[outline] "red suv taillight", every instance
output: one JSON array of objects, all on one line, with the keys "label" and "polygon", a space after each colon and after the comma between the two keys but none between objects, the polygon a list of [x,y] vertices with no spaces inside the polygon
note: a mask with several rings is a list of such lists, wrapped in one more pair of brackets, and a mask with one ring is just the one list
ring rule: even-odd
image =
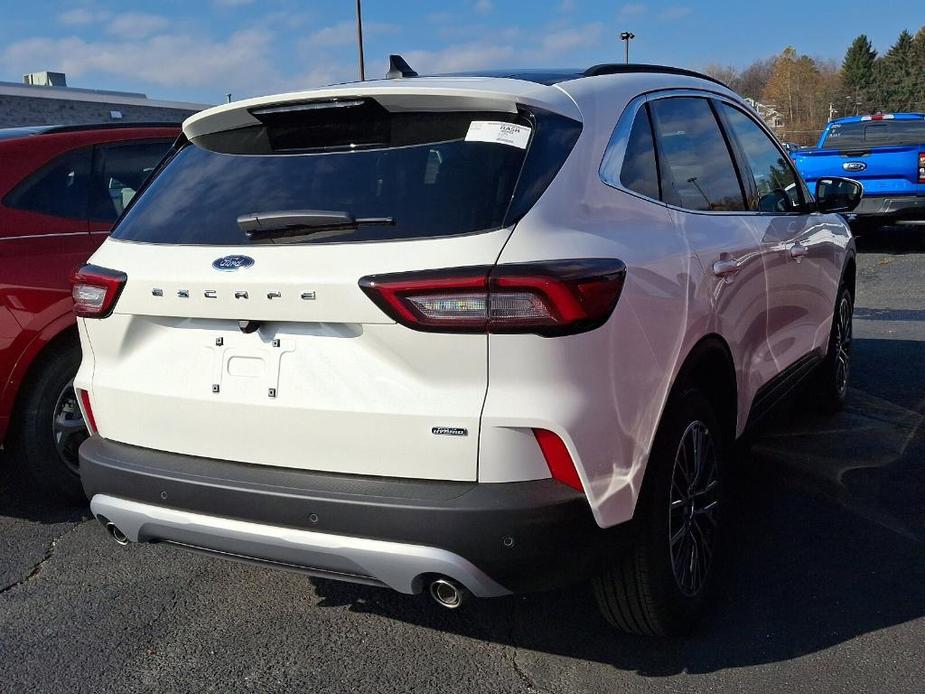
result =
[{"label": "red suv taillight", "polygon": [[123,272],[88,264],[75,271],[71,277],[72,295],[74,302],[74,312],[78,317],[91,318],[105,318],[111,314],[118,298],[127,280],[127,275]]},{"label": "red suv taillight", "polygon": [[918,170],[918,182],[921,184],[925,183],[925,152],[919,153]]},{"label": "red suv taillight", "polygon": [[609,318],[620,296],[626,273],[625,263],[615,259],[580,259],[533,263],[470,267],[368,276],[360,280],[360,287],[387,315],[403,325],[419,331],[473,333],[535,333],[546,337],[578,333],[599,327]]}]

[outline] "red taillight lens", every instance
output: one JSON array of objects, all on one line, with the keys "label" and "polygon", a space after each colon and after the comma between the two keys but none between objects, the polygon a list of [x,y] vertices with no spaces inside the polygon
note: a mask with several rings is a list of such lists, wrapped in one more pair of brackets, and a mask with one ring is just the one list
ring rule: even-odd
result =
[{"label": "red taillight lens", "polygon": [[93,318],[104,318],[110,315],[127,280],[125,273],[93,265],[84,265],[72,274],[71,280],[74,311],[78,317]]},{"label": "red taillight lens", "polygon": [[91,434],[96,434],[98,430],[96,424],[95,417],[93,413],[88,391],[81,389],[75,389],[77,393],[85,415],[85,422]]},{"label": "red taillight lens", "polygon": [[436,332],[503,333],[533,333],[550,336],[579,333],[598,327],[609,318],[621,294],[626,272],[625,263],[614,259],[582,259],[535,263],[469,267],[441,270],[371,276],[360,279],[360,287],[386,314],[403,325],[418,330]]},{"label": "red taillight lens", "polygon": [[925,183],[925,152],[919,153],[918,172],[918,183]]},{"label": "red taillight lens", "polygon": [[565,444],[559,436],[552,432],[544,429],[534,429],[534,434],[553,478],[579,491],[583,491],[583,487],[573,461]]}]

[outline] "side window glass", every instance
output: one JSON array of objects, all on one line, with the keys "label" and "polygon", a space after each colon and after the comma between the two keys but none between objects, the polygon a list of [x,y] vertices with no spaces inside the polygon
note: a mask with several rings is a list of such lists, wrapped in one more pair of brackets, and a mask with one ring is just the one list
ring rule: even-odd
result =
[{"label": "side window glass", "polygon": [[170,141],[165,140],[152,142],[103,144],[96,147],[96,155],[89,199],[90,219],[103,222],[114,222],[169,149]]},{"label": "side window glass", "polygon": [[659,199],[660,195],[655,151],[650,122],[646,108],[644,106],[637,113],[627,144],[620,175],[620,182],[628,189],[654,199]]},{"label": "side window glass", "polygon": [[4,202],[8,207],[61,217],[81,220],[86,219],[88,184],[91,162],[92,148],[86,148],[69,152],[61,155],[27,178],[18,186],[8,194]]},{"label": "side window glass", "polygon": [[736,211],[746,209],[740,183],[729,150],[710,105],[706,99],[694,97],[672,97],[654,101],[650,104],[662,165],[662,191],[665,201],[686,209],[708,211]]},{"label": "side window glass", "polygon": [[799,211],[802,207],[802,198],[801,187],[787,158],[760,127],[748,116],[737,108],[725,103],[719,104],[735,139],[742,150],[752,174],[757,191],[757,198],[751,201],[750,209],[763,212],[789,213]]}]

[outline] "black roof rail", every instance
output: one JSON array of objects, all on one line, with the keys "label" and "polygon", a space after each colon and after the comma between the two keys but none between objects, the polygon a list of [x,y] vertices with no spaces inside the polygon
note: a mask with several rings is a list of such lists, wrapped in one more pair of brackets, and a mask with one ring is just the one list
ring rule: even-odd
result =
[{"label": "black roof rail", "polygon": [[715,78],[705,74],[683,68],[668,66],[648,64],[618,63],[606,63],[593,66],[584,71],[583,76],[587,77],[614,74],[649,73],[658,73],[687,76],[707,80],[724,87],[729,88],[726,84]]}]

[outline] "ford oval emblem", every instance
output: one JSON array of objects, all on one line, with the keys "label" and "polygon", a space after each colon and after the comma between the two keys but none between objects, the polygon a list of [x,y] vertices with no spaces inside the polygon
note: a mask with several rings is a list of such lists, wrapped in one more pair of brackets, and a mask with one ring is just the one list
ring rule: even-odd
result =
[{"label": "ford oval emblem", "polygon": [[866,170],[867,164],[863,162],[853,161],[855,162],[847,162],[842,165],[844,170],[850,172],[858,172]]},{"label": "ford oval emblem", "polygon": [[233,271],[244,268],[249,268],[255,264],[254,259],[248,256],[242,255],[231,255],[218,258],[212,262],[212,267],[217,270],[222,271]]}]

